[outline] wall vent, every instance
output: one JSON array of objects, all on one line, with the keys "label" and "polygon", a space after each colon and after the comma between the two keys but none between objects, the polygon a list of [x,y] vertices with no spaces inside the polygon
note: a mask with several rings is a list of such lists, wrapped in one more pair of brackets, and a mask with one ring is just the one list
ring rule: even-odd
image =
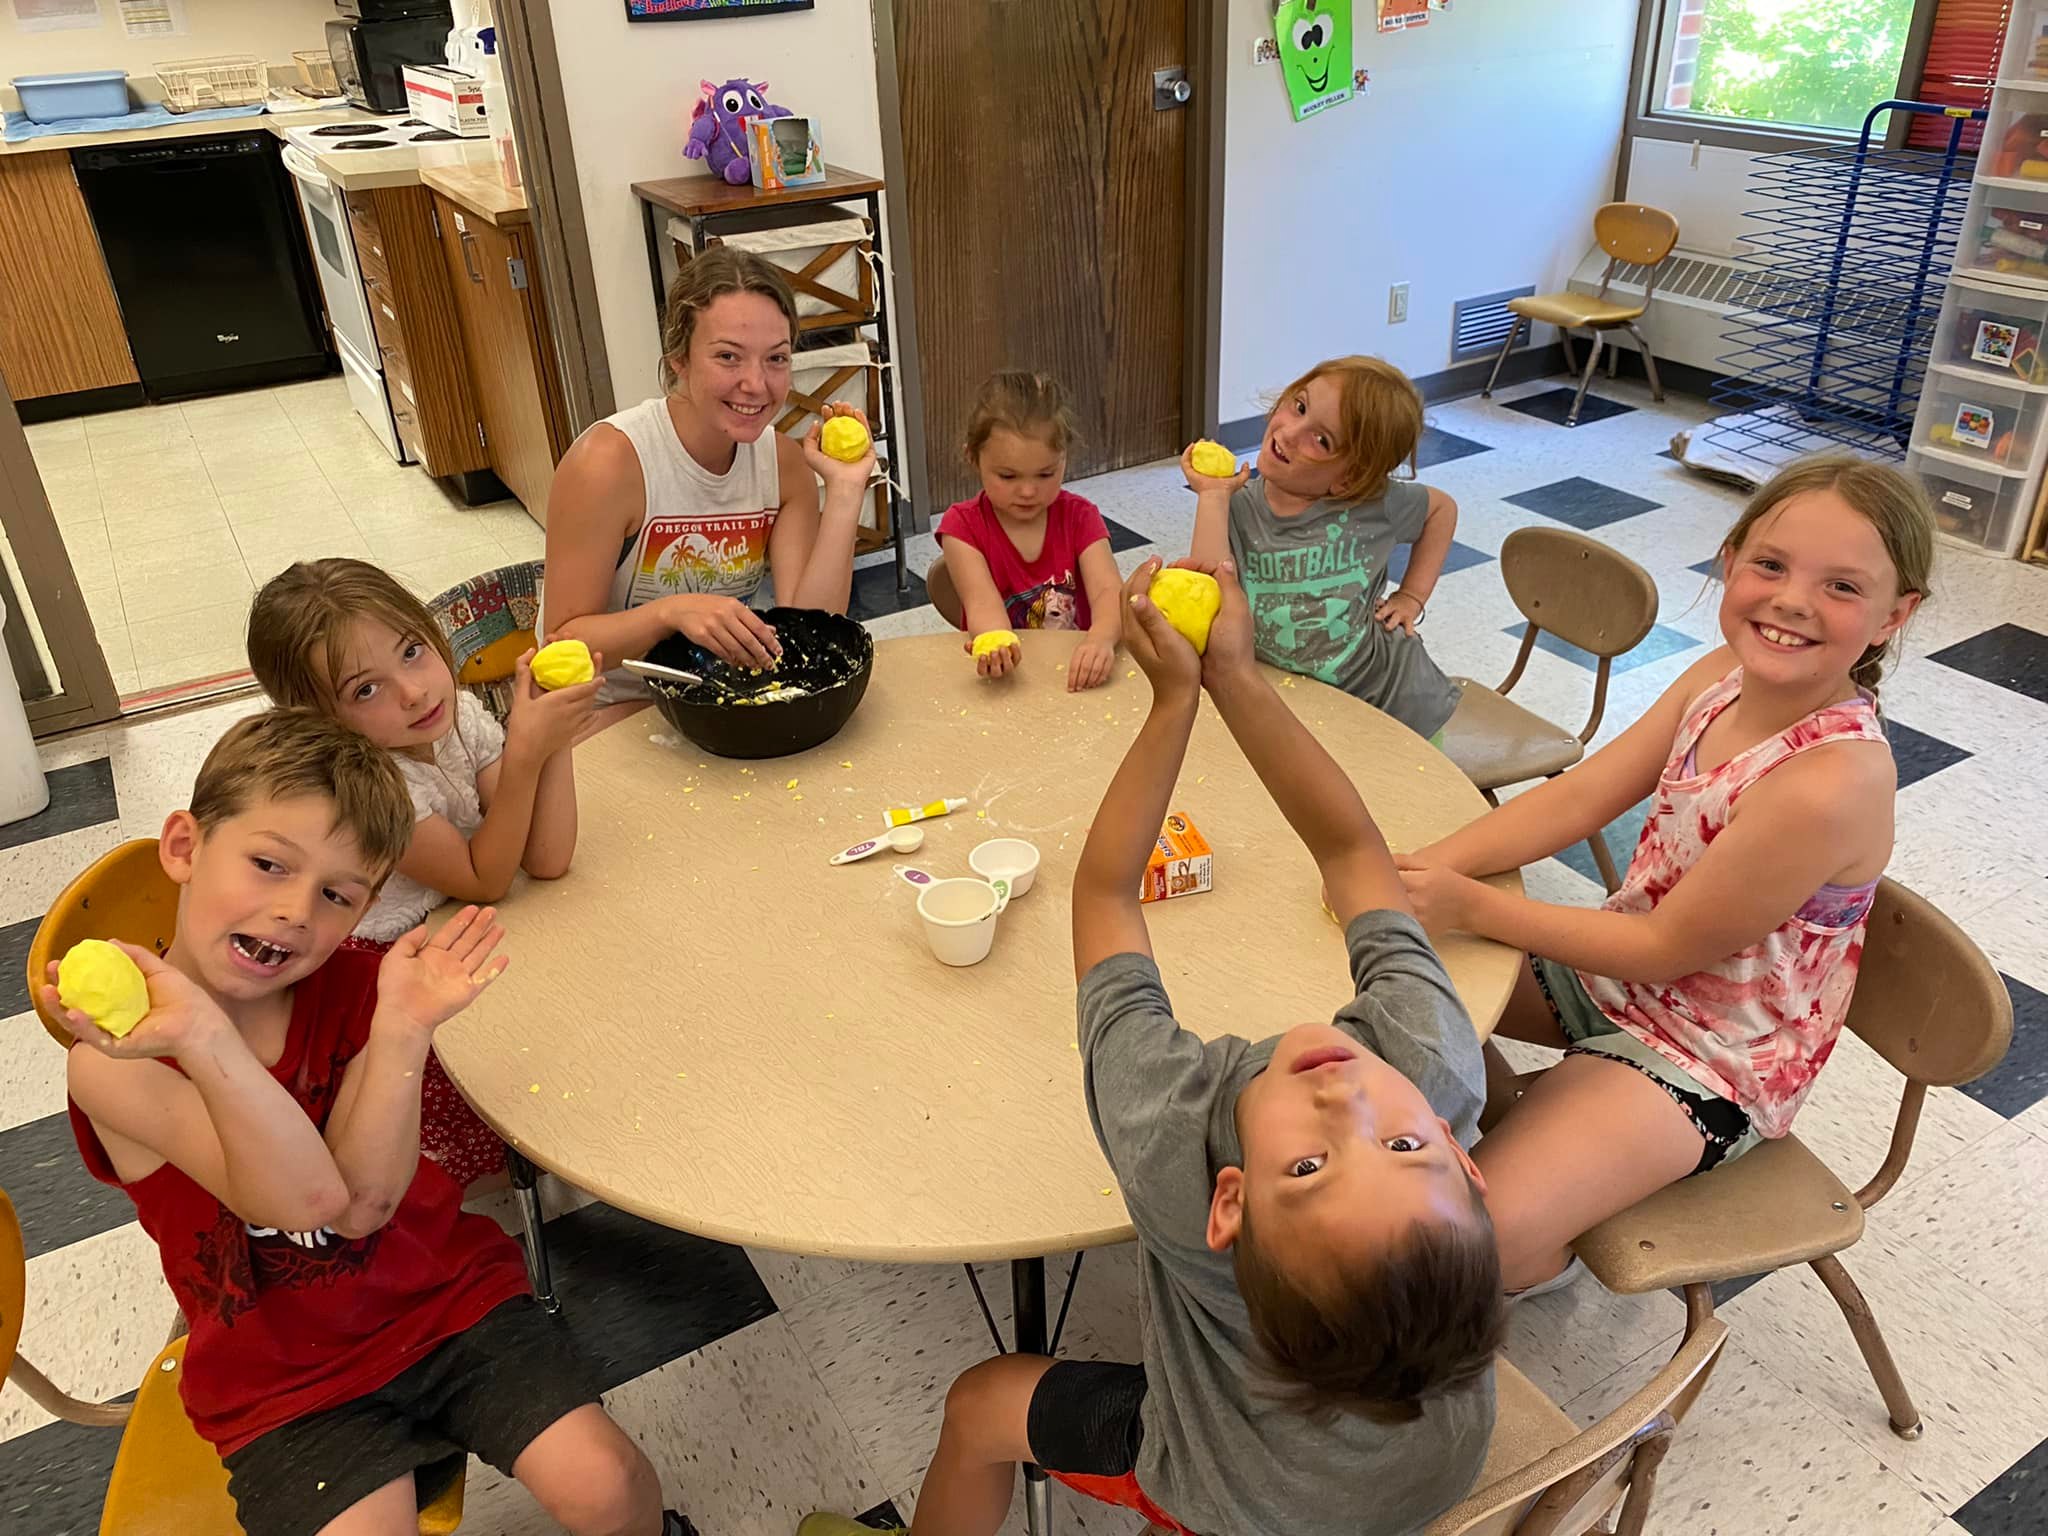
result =
[{"label": "wall vent", "polygon": [[[1515,298],[1532,296],[1536,289],[1531,285],[1456,301],[1453,306],[1453,328],[1451,360],[1454,364],[1497,356],[1515,318],[1507,309],[1508,302]],[[1524,325],[1517,342],[1517,351],[1529,345],[1531,327]]]}]

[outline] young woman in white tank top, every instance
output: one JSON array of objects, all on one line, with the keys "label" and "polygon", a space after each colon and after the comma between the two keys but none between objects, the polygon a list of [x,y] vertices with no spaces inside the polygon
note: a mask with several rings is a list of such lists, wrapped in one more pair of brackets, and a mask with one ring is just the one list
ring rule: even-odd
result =
[{"label": "young woman in white tank top", "polygon": [[[874,457],[847,465],[822,454],[819,423],[801,443],[774,430],[787,402],[796,323],[794,298],[778,270],[752,255],[718,247],[686,265],[671,290],[663,329],[665,393],[597,423],[579,437],[558,466],[549,499],[543,627],[550,638],[579,638],[608,657],[639,657],[674,632],[739,665],[765,666],[779,650],[772,629],[749,605],[767,577],[776,604],[845,613],[850,595],[855,532]],[[607,675],[601,703],[645,697],[640,679],[622,669]]]}]

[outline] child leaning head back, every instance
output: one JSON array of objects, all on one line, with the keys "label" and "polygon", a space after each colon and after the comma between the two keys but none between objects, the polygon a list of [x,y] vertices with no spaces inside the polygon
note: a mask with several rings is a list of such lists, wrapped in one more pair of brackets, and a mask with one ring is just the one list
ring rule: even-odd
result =
[{"label": "child leaning head back", "polygon": [[1918,481],[1895,467],[1837,453],[1800,460],[1782,470],[1755,493],[1723,543],[1720,624],[1725,637],[1751,682],[1831,691],[1854,685],[1874,692],[1900,630],[1928,592],[1934,555],[1934,519]]},{"label": "child leaning head back", "polygon": [[296,563],[265,584],[252,606],[247,636],[251,670],[264,691],[280,706],[316,709],[341,721],[383,748],[431,758],[433,746],[455,726],[456,702],[453,655],[443,631],[425,606],[391,575],[364,562],[343,557]]},{"label": "child leaning head back", "polygon": [[984,383],[971,411],[964,444],[965,459],[976,471],[993,509],[1003,518],[1026,523],[1042,516],[1061,490],[1069,448],[1078,435],[1065,390],[1050,375],[1023,371],[996,372]]},{"label": "child leaning head back", "polygon": [[1424,402],[1415,385],[1398,369],[1380,359],[1355,355],[1322,361],[1279,393],[1270,416],[1258,458],[1259,475],[1273,486],[1304,500],[1370,501],[1383,495],[1395,470],[1405,463],[1412,468],[1424,425]]},{"label": "child leaning head back", "polygon": [[302,709],[275,709],[238,722],[215,744],[198,772],[188,810],[174,813],[162,833],[161,854],[165,869],[181,887],[175,940],[168,958],[219,997],[252,1001],[292,984],[322,966],[357,924],[410,842],[416,814],[392,757],[331,716]]},{"label": "child leaning head back", "polygon": [[1309,1409],[1355,1412],[1387,1424],[1413,1420],[1432,1397],[1462,1389],[1485,1377],[1500,1342],[1505,1318],[1497,1244],[1476,1171],[1448,1125],[1409,1078],[1334,1026],[1308,1023],[1282,1035],[1266,1068],[1243,1089],[1235,1106],[1244,1167],[1218,1173],[1209,1240],[1213,1248],[1228,1245],[1255,1338],[1279,1386]]}]

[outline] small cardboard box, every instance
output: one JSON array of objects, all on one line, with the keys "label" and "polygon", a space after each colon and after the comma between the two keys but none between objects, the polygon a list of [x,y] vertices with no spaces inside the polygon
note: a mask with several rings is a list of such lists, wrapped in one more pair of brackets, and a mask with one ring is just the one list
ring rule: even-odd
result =
[{"label": "small cardboard box", "polygon": [[438,128],[465,137],[487,137],[489,132],[481,78],[441,65],[406,65],[401,72],[411,115]]},{"label": "small cardboard box", "polygon": [[797,116],[774,118],[753,117],[746,120],[748,156],[752,185],[758,189],[772,190],[823,183],[828,178],[816,118]]},{"label": "small cardboard box", "polygon": [[1177,811],[1168,815],[1148,861],[1141,888],[1141,902],[1147,903],[1213,890],[1213,850],[1188,816]]}]

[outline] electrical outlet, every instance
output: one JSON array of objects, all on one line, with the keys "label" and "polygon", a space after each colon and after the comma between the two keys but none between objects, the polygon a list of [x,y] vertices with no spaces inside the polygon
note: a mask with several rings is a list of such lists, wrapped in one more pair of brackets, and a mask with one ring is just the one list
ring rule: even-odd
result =
[{"label": "electrical outlet", "polygon": [[1278,61],[1279,55],[1276,37],[1266,35],[1254,39],[1251,62],[1255,66],[1271,64]]},{"label": "electrical outlet", "polygon": [[1409,284],[1405,282],[1390,286],[1388,306],[1388,324],[1404,324],[1408,320],[1409,306]]}]

